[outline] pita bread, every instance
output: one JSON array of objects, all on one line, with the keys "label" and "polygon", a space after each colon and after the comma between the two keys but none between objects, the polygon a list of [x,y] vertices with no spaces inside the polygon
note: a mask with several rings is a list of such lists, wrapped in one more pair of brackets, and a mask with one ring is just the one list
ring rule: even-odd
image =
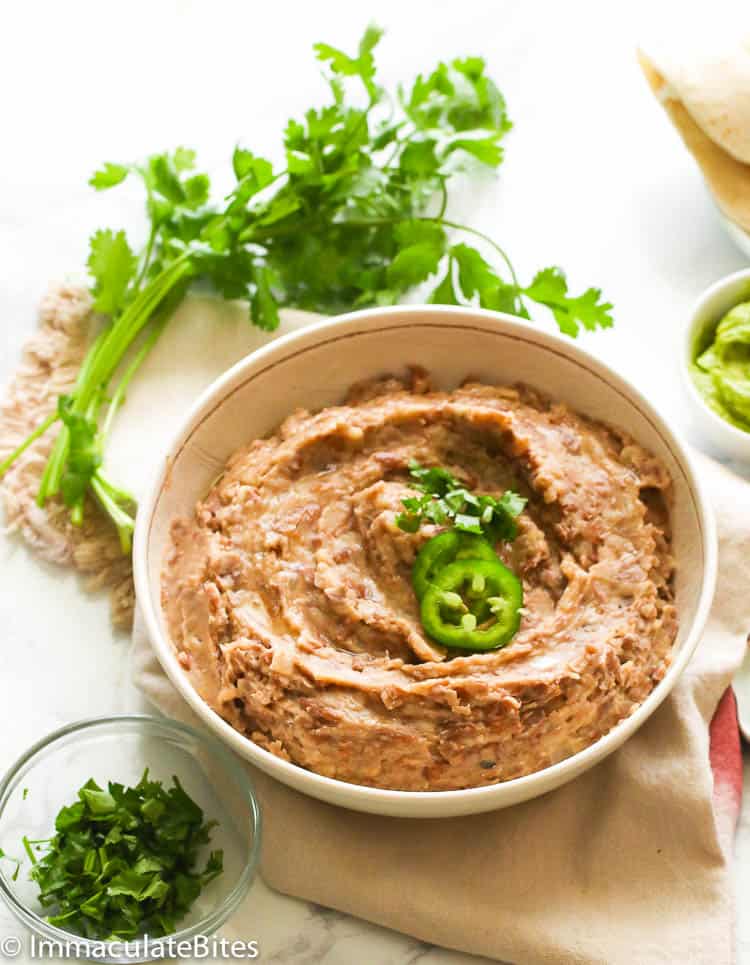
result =
[{"label": "pita bread", "polygon": [[[696,160],[718,204],[727,217],[750,233],[750,164],[740,160],[738,156],[750,158],[750,49],[746,49],[747,63],[724,70],[722,75],[725,81],[738,78],[742,70],[748,70],[743,89],[735,95],[725,95],[722,102],[718,81],[709,85],[709,91],[702,100],[696,94],[696,85],[703,69],[694,71],[689,87],[691,93],[689,102],[683,101],[678,89],[644,52],[639,52],[639,60],[644,73],[657,99],[661,102],[686,145]],[[744,127],[741,131],[738,126],[744,123]]]},{"label": "pita bread", "polygon": [[680,50],[663,48],[650,52],[652,59],[699,127],[720,147],[740,162],[750,164],[750,34],[741,34],[745,39],[738,41],[735,37],[715,36],[709,31],[702,42],[680,43]]}]

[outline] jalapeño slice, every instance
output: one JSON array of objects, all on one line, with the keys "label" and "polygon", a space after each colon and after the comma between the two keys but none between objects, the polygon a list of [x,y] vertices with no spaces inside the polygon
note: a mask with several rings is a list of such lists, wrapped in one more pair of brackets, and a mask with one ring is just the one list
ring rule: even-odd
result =
[{"label": "jalape\u00f1o slice", "polygon": [[427,541],[420,550],[413,565],[412,576],[413,585],[417,598],[421,601],[428,588],[438,573],[449,564],[462,559],[483,559],[489,561],[497,561],[497,555],[490,543],[481,536],[464,533],[450,528]]},{"label": "jalape\u00f1o slice", "polygon": [[[428,636],[445,646],[473,651],[487,651],[505,646],[519,630],[521,616],[519,611],[523,604],[523,589],[519,578],[496,557],[494,561],[479,559],[464,559],[451,563],[438,572],[424,594],[421,603],[421,621]],[[480,611],[490,610],[485,619],[477,618],[477,602]]]}]

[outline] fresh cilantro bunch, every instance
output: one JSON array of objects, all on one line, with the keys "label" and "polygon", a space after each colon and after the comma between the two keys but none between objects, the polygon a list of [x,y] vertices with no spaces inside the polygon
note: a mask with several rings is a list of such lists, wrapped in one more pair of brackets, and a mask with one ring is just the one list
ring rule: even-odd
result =
[{"label": "fresh cilantro bunch", "polygon": [[[47,920],[52,924],[91,939],[130,940],[146,933],[156,936],[170,934],[195,902],[205,885],[223,871],[223,852],[211,851],[203,870],[196,870],[199,850],[208,843],[215,822],[205,822],[202,810],[186,793],[175,776],[173,786],[165,788],[161,782],[150,780],[147,770],[135,788],[110,782],[106,791],[90,780],[78,791],[78,800],[59,811],[55,823],[56,835],[45,842],[23,840],[33,864],[29,875],[39,888],[39,902],[54,913]],[[34,848],[44,851],[40,858],[34,852]]]},{"label": "fresh cilantro bunch", "polygon": [[324,312],[395,303],[416,286],[428,282],[430,302],[477,305],[529,318],[529,302],[549,308],[562,332],[569,334],[611,326],[610,306],[595,287],[572,297],[560,268],[546,268],[522,286],[504,249],[484,234],[446,218],[451,177],[474,166],[496,169],[503,159],[502,141],[511,127],[504,99],[479,58],[454,59],[391,94],[378,83],[374,54],[382,32],[373,25],[366,30],[354,56],[322,43],[315,46],[330,92],[330,102],[286,124],[282,166],[239,146],[231,159],[236,185],[224,201],[211,201],[209,176],[194,171],[195,154],[186,148],[154,155],[141,164],[105,164],[89,181],[96,190],[109,190],[129,178],[138,178],[144,187],[150,229],[143,249],[135,254],[123,231],[101,230],[92,236],[88,264],[94,308],[104,316],[103,328],[84,359],[74,391],[0,467],[0,476],[29,445],[58,421],[62,423],[39,488],[38,503],[60,494],[78,525],[83,518],[86,493],[91,493],[116,525],[124,552],[129,549],[133,525],[134,500],[105,476],[103,455],[109,431],[132,378],[190,286],[200,281],[226,298],[247,300],[251,322],[270,332],[279,325],[279,307],[289,305]]},{"label": "fresh cilantro bunch", "polygon": [[450,523],[456,530],[485,536],[490,542],[511,541],[517,536],[516,520],[528,501],[512,490],[506,490],[499,499],[487,494],[477,495],[464,487],[449,471],[442,467],[423,468],[416,460],[409,463],[410,475],[415,482],[411,485],[420,495],[401,499],[406,512],[396,515],[396,524],[406,532],[416,532],[425,521],[442,526]]}]

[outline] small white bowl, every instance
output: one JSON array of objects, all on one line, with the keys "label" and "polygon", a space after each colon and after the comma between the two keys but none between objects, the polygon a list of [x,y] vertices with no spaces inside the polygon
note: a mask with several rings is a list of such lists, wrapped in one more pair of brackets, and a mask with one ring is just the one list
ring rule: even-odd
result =
[{"label": "small white bowl", "polygon": [[[574,778],[616,749],[647,720],[669,693],[691,657],[705,625],[716,581],[717,549],[715,526],[709,501],[688,452],[652,405],[630,384],[568,339],[552,335],[510,316],[480,310],[441,306],[407,306],[363,311],[325,321],[281,338],[241,361],[208,388],[189,411],[159,470],[151,492],[139,507],[134,544],[134,574],[139,607],[156,654],[170,680],[197,716],[235,751],[263,771],[292,788],[332,804],[381,815],[422,818],[452,817],[498,809],[539,796]],[[605,736],[581,752],[544,770],[504,783],[458,791],[412,792],[371,788],[324,777],[276,757],[240,734],[208,707],[192,687],[174,652],[161,608],[160,578],[172,520],[192,514],[234,449],[270,432],[296,407],[317,409],[340,401],[347,388],[357,380],[402,370],[415,363],[426,367],[439,387],[454,387],[468,375],[496,383],[525,382],[595,418],[623,428],[663,461],[673,478],[673,549],[677,562],[676,597],[681,622],[670,668],[643,704]]]},{"label": "small white bowl", "polygon": [[689,317],[680,365],[687,395],[691,405],[696,428],[711,446],[725,456],[746,463],[750,463],[750,432],[746,432],[727,422],[706,403],[695,384],[691,374],[691,367],[695,354],[696,348],[727,312],[737,304],[750,299],[750,267],[724,277],[709,287],[696,301]]},{"label": "small white bowl", "polygon": [[719,219],[722,226],[729,237],[741,252],[750,258],[750,234],[743,228],[735,222],[728,218],[719,207],[709,189],[709,194],[716,208]]}]

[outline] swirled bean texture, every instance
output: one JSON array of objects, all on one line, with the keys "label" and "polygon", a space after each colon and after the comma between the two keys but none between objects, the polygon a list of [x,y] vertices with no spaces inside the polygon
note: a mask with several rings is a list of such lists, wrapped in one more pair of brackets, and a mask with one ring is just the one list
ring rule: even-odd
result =
[{"label": "swirled bean texture", "polygon": [[[669,476],[660,462],[623,434],[581,416],[526,387],[500,387],[468,382],[452,392],[432,391],[426,374],[414,369],[405,380],[390,378],[354,387],[343,404],[319,412],[295,411],[272,437],[255,441],[235,454],[192,518],[175,520],[163,572],[163,606],[180,663],[200,696],[235,728],[262,747],[305,768],[342,781],[392,789],[441,790],[481,786],[535,772],[589,746],[629,714],[649,695],[668,667],[677,629],[669,529]],[[395,525],[402,498],[410,493],[409,461],[446,467],[470,489],[496,495],[510,487],[528,498],[515,542],[497,546],[498,554],[522,579],[526,598],[520,631],[504,650],[452,655],[424,635],[409,575],[417,551],[438,529],[428,524],[412,535]]]}]

